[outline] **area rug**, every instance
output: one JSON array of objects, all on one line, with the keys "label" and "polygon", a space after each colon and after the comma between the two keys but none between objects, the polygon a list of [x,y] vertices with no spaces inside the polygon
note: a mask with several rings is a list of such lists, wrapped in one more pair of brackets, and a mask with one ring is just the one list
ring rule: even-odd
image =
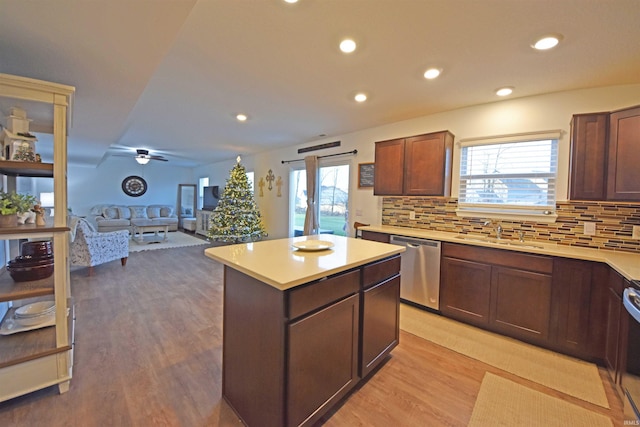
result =
[{"label": "area rug", "polygon": [[401,303],[400,316],[400,329],[462,354],[526,379],[605,408],[609,408],[604,388],[596,365],[566,356],[477,328]]},{"label": "area rug", "polygon": [[565,427],[569,426],[592,427],[613,427],[612,421],[607,417],[562,400],[534,390],[490,373],[485,373],[468,427],[525,426]]},{"label": "area rug", "polygon": [[139,244],[132,240],[129,241],[129,252],[136,252],[160,249],[165,249],[199,245],[207,245],[211,243],[204,240],[179,231],[178,231],[168,233],[168,241],[164,242]]}]

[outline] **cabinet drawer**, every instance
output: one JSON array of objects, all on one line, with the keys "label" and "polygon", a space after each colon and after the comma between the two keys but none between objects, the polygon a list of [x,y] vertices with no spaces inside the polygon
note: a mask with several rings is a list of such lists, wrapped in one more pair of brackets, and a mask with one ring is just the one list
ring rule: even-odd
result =
[{"label": "cabinet drawer", "polygon": [[384,243],[389,243],[390,239],[390,238],[389,234],[385,233],[375,232],[371,231],[363,230],[361,235],[362,239],[367,240],[376,241]]},{"label": "cabinet drawer", "polygon": [[400,269],[401,261],[400,255],[368,265],[363,268],[363,288],[366,289],[378,283],[399,273]]},{"label": "cabinet drawer", "polygon": [[322,279],[300,288],[293,289],[289,294],[289,319],[293,319],[343,298],[359,291],[360,273],[360,269]]},{"label": "cabinet drawer", "polygon": [[500,249],[482,248],[470,245],[466,245],[447,243],[442,244],[442,256],[469,260],[493,265],[497,265],[515,268],[547,274],[551,274],[553,270],[553,258],[547,256],[535,255]]}]

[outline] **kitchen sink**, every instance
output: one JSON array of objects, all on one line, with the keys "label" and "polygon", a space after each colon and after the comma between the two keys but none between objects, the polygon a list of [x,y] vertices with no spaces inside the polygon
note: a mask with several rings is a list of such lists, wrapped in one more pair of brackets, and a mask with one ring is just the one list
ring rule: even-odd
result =
[{"label": "kitchen sink", "polygon": [[460,235],[455,238],[467,241],[475,242],[490,243],[501,245],[517,247],[523,248],[542,249],[544,248],[544,246],[537,244],[519,241],[515,240],[503,239],[498,239],[490,237],[482,236],[476,236]]}]

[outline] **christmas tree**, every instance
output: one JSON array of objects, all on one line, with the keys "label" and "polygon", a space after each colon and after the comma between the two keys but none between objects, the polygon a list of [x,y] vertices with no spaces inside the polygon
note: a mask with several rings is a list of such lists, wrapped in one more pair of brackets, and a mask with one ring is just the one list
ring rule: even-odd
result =
[{"label": "christmas tree", "polygon": [[210,216],[210,226],[208,232],[208,236],[210,240],[228,243],[235,243],[255,241],[267,236],[265,228],[251,190],[244,166],[242,166],[238,157],[237,162],[230,172],[230,177],[227,181],[217,206]]}]

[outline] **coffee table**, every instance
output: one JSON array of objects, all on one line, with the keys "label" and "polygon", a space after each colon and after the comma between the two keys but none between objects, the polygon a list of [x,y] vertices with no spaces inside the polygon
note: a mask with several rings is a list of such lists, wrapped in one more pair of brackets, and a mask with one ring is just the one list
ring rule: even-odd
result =
[{"label": "coffee table", "polygon": [[[151,221],[138,221],[134,224],[132,224],[132,231],[133,233],[132,238],[136,243],[141,244],[157,243],[161,242],[168,241],[168,229],[169,225],[155,224],[151,223]],[[144,232],[154,232],[153,236],[144,237]],[[163,232],[162,236],[157,233]]]}]

